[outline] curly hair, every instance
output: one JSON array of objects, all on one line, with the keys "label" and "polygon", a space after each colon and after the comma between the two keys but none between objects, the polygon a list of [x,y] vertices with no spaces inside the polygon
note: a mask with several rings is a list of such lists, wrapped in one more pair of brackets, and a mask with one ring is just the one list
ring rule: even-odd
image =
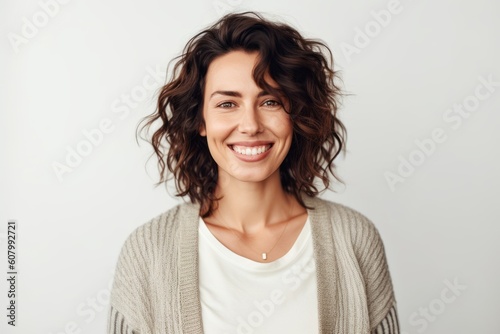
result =
[{"label": "curly hair", "polygon": [[[280,167],[280,177],[282,186],[285,191],[294,195],[301,205],[305,205],[300,195],[317,196],[320,192],[314,182],[319,179],[327,190],[330,185],[330,173],[336,180],[340,180],[334,172],[334,160],[345,147],[346,129],[337,116],[341,91],[336,82],[338,74],[333,68],[332,52],[324,42],[305,38],[295,29],[285,23],[271,22],[256,12],[229,13],[213,25],[199,33],[189,40],[180,56],[173,59],[175,63],[171,78],[160,90],[156,111],[143,119],[140,124],[145,123],[140,130],[149,129],[157,121],[161,123],[152,136],[150,142],[157,157],[160,179],[157,186],[174,176],[178,196],[189,196],[191,202],[200,204],[200,216],[205,217],[212,213],[214,204],[218,199],[215,194],[218,177],[218,168],[209,151],[206,137],[199,135],[199,130],[204,121],[202,112],[205,78],[209,66],[214,59],[235,50],[260,53],[252,75],[257,85],[269,93],[284,96],[288,101],[288,110],[293,126],[293,139],[289,152]],[[264,79],[267,73],[278,84],[278,88],[270,86]]]}]

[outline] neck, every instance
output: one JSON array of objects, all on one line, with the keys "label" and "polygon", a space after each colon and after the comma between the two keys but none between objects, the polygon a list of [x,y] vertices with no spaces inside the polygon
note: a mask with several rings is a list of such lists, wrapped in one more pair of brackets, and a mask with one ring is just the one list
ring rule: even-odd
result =
[{"label": "neck", "polygon": [[216,193],[217,197],[222,197],[217,203],[215,207],[214,215],[223,221],[229,227],[244,233],[252,233],[264,228],[268,225],[284,221],[298,214],[302,209],[296,200],[293,195],[286,193],[281,186],[279,171],[274,174],[262,182],[242,182],[235,180],[218,185]]}]

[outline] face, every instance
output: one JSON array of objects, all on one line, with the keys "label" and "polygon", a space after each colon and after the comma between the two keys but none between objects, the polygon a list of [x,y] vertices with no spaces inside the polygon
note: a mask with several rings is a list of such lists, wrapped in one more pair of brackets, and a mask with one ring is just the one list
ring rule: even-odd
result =
[{"label": "face", "polygon": [[[209,67],[206,75],[203,108],[204,125],[200,130],[200,135],[206,136],[210,152],[219,167],[219,180],[224,179],[236,180],[244,182],[262,182],[273,176],[279,180],[279,167],[285,158],[290,148],[293,133],[291,121],[282,104],[280,97],[272,95],[256,85],[253,78],[252,73],[258,57],[258,52],[249,53],[242,51],[232,51],[213,60]],[[265,80],[273,87],[279,86],[269,77]]]}]

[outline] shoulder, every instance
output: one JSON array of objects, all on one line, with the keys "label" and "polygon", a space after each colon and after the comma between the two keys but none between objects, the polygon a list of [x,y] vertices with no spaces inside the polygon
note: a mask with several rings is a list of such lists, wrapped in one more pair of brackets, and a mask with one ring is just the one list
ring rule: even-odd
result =
[{"label": "shoulder", "polygon": [[310,212],[311,223],[316,225],[317,239],[323,242],[333,242],[338,249],[348,250],[357,258],[360,263],[367,266],[374,261],[381,260],[385,261],[385,253],[383,241],[378,230],[373,222],[363,214],[356,210],[345,205],[331,201],[319,198],[309,198],[306,203],[314,208]]},{"label": "shoulder", "polygon": [[126,239],[121,249],[115,269],[115,273],[111,299],[112,306],[127,318],[134,324],[138,324],[137,315],[137,310],[149,310],[149,298],[145,299],[139,296],[148,296],[151,292],[151,285],[155,284],[154,279],[161,277],[161,281],[175,281],[175,270],[177,254],[179,246],[179,236],[185,225],[190,225],[192,230],[198,218],[198,205],[187,203],[177,205],[154,217],[131,232]]},{"label": "shoulder", "polygon": [[318,198],[307,200],[314,208],[310,213],[316,217],[316,223],[324,225],[323,230],[332,233],[331,237],[319,236],[323,240],[331,239],[338,254],[342,253],[344,258],[354,259],[363,281],[367,300],[371,326],[373,328],[383,320],[395,305],[395,300],[392,283],[383,243],[379,233],[372,221],[358,211],[342,204]]},{"label": "shoulder", "polygon": [[362,213],[346,205],[317,197],[314,198],[308,197],[304,199],[306,204],[311,207],[310,213],[316,220],[326,224],[331,224],[334,231],[348,237],[356,244],[363,240],[375,238],[380,238],[378,231],[374,223]]}]

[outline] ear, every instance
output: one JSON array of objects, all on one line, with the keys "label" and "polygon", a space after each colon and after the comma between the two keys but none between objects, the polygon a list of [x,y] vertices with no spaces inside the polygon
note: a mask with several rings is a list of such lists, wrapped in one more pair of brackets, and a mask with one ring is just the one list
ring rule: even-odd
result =
[{"label": "ear", "polygon": [[199,131],[198,129],[200,136],[201,136],[205,137],[206,135],[206,131],[204,121],[200,126]]}]

